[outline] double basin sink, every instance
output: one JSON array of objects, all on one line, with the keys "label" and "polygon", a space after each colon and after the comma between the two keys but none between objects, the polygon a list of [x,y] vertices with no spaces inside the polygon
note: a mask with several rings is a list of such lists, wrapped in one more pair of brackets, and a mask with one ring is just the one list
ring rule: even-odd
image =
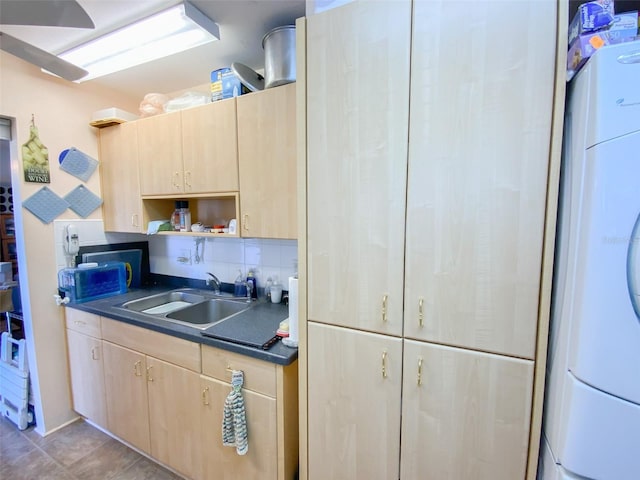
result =
[{"label": "double basin sink", "polygon": [[182,288],[125,302],[120,308],[146,315],[150,318],[185,325],[203,330],[217,323],[232,317],[252,307],[251,303],[247,303],[247,299],[243,297],[234,297],[199,290]]}]

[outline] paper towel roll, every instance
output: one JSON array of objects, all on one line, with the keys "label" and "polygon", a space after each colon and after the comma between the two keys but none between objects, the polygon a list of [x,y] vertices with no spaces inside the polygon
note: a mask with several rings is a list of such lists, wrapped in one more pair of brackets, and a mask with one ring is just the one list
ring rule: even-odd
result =
[{"label": "paper towel roll", "polygon": [[289,288],[288,292],[289,298],[289,337],[282,340],[284,344],[291,347],[298,347],[298,281],[297,277],[289,277]]}]

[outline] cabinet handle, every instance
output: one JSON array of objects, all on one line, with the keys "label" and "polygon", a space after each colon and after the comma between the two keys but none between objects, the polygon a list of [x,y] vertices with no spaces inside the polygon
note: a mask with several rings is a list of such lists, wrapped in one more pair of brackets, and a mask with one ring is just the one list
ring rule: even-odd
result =
[{"label": "cabinet handle", "polygon": [[387,378],[387,350],[384,350],[382,354],[382,376],[383,378]]},{"label": "cabinet handle", "polygon": [[99,358],[96,352],[96,348],[92,346],[91,351],[92,360],[99,360]]},{"label": "cabinet handle", "polygon": [[135,214],[135,213],[131,215],[131,225],[134,227],[139,227],[138,218],[138,214]]},{"label": "cabinet handle", "polygon": [[422,385],[422,374],[423,358],[419,356],[418,361],[417,381],[417,385],[420,386]]},{"label": "cabinet handle", "polygon": [[148,366],[150,367],[147,367],[147,381],[149,382],[153,382],[154,380],[151,373],[152,366]]},{"label": "cabinet handle", "polygon": [[79,325],[86,325],[86,322],[79,320],[74,320],[74,324]]},{"label": "cabinet handle", "polygon": [[249,218],[248,214],[244,214],[243,217],[243,229],[247,231],[249,231],[248,216]]},{"label": "cabinet handle", "polygon": [[387,322],[387,306],[388,296],[389,295],[385,294],[382,299],[382,320],[383,322]]},{"label": "cabinet handle", "polygon": [[188,189],[191,189],[191,171],[186,171],[185,174],[185,184]]},{"label": "cabinet handle", "polygon": [[179,180],[180,178],[180,173],[177,171],[175,171],[174,174],[174,180],[173,185],[176,189],[180,190]]},{"label": "cabinet handle", "polygon": [[202,392],[202,399],[203,405],[207,406],[210,404],[209,399],[209,387],[205,387],[203,391]]},{"label": "cabinet handle", "polygon": [[140,377],[142,376],[141,361],[139,360],[135,362],[134,367],[134,375]]},{"label": "cabinet handle", "polygon": [[420,297],[418,304],[418,312],[419,326],[422,327],[424,326],[424,299]]}]

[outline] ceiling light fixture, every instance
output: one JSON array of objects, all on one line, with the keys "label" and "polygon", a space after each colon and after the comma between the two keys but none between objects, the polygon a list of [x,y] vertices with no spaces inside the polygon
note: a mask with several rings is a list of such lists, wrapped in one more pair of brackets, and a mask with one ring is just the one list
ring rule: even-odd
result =
[{"label": "ceiling light fixture", "polygon": [[219,39],[219,26],[187,0],[182,3],[107,34],[57,55],[61,58],[88,71],[87,75],[78,81],[82,82],[103,76],[196,47]]}]

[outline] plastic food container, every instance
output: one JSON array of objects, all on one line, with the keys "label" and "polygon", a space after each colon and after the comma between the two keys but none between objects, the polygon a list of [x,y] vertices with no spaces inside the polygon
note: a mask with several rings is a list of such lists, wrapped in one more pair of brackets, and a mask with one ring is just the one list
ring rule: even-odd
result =
[{"label": "plastic food container", "polygon": [[122,294],[127,292],[126,276],[126,267],[124,262],[107,262],[88,268],[69,268],[61,269],[58,273],[58,286],[61,296],[69,298],[71,303],[80,303],[116,295]]}]

